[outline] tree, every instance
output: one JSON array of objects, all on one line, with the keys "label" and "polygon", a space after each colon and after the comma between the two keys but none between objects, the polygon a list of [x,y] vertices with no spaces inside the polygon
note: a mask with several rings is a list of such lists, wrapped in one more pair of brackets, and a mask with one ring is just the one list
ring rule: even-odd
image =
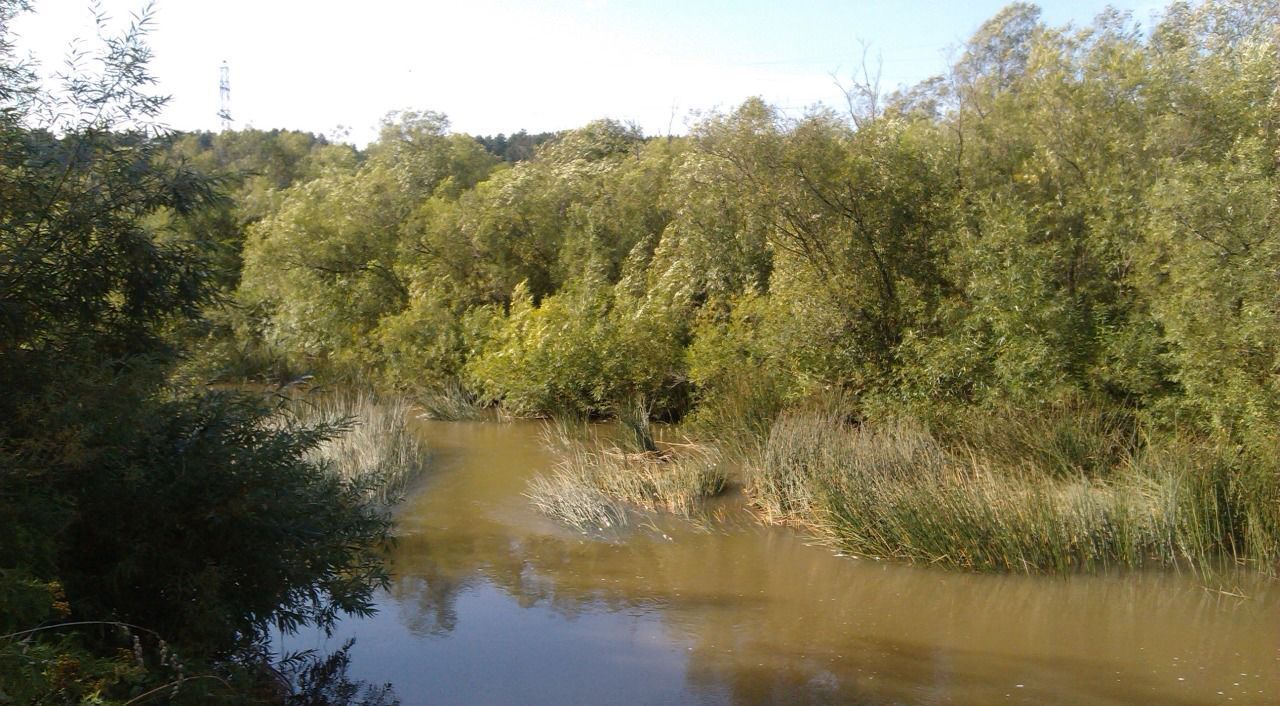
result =
[{"label": "tree", "polygon": [[262,335],[273,345],[333,372],[359,376],[379,370],[387,361],[373,342],[382,319],[399,316],[410,302],[412,267],[406,267],[406,226],[425,203],[449,203],[471,190],[495,168],[498,162],[471,138],[447,133],[447,118],[433,112],[404,112],[385,119],[379,141],[370,146],[365,162],[348,168],[329,168],[316,178],[286,189],[272,214],[251,226],[245,249],[245,270],[239,293],[240,302],[263,311]]},{"label": "tree", "polygon": [[166,137],[151,124],[164,101],[147,94],[150,12],[144,10],[121,35],[102,34],[99,53],[82,53],[59,91],[40,89],[7,49],[3,32],[23,2],[0,1],[0,344],[0,536],[0,596],[4,597],[0,634],[35,628],[36,649],[20,652],[10,637],[0,642],[0,668],[16,670],[18,699],[116,697],[135,692],[156,675],[117,667],[117,632],[96,627],[56,629],[42,620],[142,625],[150,647],[156,634],[188,656],[221,657],[261,639],[270,625],[328,624],[343,611],[367,611],[369,595],[386,578],[378,554],[390,521],[372,505],[359,485],[336,478],[308,454],[340,426],[300,427],[262,399],[171,386],[166,378],[177,355],[166,332],[194,316],[215,297],[215,277],[199,229],[175,238],[183,219],[220,199],[213,182],[183,164],[165,159]]}]

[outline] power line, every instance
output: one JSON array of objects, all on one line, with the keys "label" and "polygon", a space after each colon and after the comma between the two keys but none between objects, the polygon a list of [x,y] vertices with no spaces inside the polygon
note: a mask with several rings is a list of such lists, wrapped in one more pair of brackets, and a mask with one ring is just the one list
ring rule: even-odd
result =
[{"label": "power line", "polygon": [[220,99],[220,106],[218,110],[218,116],[224,131],[232,128],[232,69],[227,65],[227,61],[223,61],[223,65],[218,73],[218,95]]}]

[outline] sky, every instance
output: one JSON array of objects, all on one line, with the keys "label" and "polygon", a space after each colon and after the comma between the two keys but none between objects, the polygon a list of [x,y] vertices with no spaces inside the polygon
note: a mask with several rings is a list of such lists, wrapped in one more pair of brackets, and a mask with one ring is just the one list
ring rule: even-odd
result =
[{"label": "sky", "polygon": [[[959,45],[1007,2],[1003,0],[466,0],[156,0],[151,44],[158,91],[171,97],[161,120],[179,130],[218,129],[219,69],[224,60],[230,69],[232,127],[299,129],[364,144],[375,136],[380,118],[397,109],[432,110],[448,114],[454,131],[478,135],[573,128],[602,117],[635,123],[648,135],[681,134],[699,113],[732,107],[757,95],[795,115],[816,104],[842,105],[841,81],[847,85],[866,55],[884,90],[909,85],[944,71]],[[32,54],[49,74],[60,66],[72,37],[94,37],[86,0],[34,0],[34,13],[16,19],[10,29],[20,50]],[[1153,0],[1049,0],[1039,3],[1049,25],[1085,24],[1108,5],[1130,11],[1145,27],[1165,2]],[[100,0],[117,26],[142,7],[143,0]]]}]

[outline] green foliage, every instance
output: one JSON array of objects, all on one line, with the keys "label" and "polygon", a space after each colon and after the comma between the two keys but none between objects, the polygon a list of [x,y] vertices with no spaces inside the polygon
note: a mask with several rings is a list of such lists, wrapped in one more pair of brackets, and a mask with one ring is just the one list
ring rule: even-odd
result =
[{"label": "green foliage", "polygon": [[539,146],[557,137],[557,133],[538,133],[530,135],[525,130],[521,130],[508,136],[503,133],[493,136],[477,136],[473,138],[482,145],[486,151],[508,163],[525,161],[533,158]]},{"label": "green foliage", "polygon": [[485,352],[468,363],[468,376],[489,399],[498,400],[518,415],[553,410],[586,415],[608,412],[612,405],[642,395],[658,410],[668,409],[680,399],[682,375],[682,352],[678,322],[672,321],[661,309],[613,292],[602,283],[587,283],[545,299],[536,307],[524,289],[518,288],[510,315],[488,341]]},{"label": "green foliage", "polygon": [[467,333],[464,321],[440,300],[426,296],[415,298],[404,311],[381,319],[374,340],[384,357],[382,375],[387,384],[420,392],[437,389],[456,382],[460,378],[467,355]]},{"label": "green foliage", "polygon": [[202,319],[184,322],[169,335],[177,345],[188,349],[181,374],[198,382],[222,382],[258,378],[283,385],[299,376],[286,355],[262,339],[261,306],[237,306],[228,299],[240,284],[247,233],[251,226],[278,209],[284,190],[292,185],[314,179],[331,170],[352,170],[357,162],[357,152],[351,146],[330,144],[323,138],[302,132],[246,130],[173,135],[167,137],[167,148],[158,156],[162,163],[176,165],[206,174],[228,196],[205,204],[175,220],[159,213],[149,220],[162,227],[168,239],[201,244],[208,260],[208,278],[219,296],[213,304],[204,306]]},{"label": "green foliage", "polygon": [[[1172,5],[1149,31],[1111,9],[1083,27],[1050,28],[1033,5],[1013,3],[978,28],[945,74],[885,97],[869,84],[849,88],[847,116],[821,107],[792,119],[758,99],[703,118],[687,137],[654,140],[608,119],[556,135],[502,166],[484,148],[506,155],[503,139],[454,136],[438,113],[409,113],[388,121],[381,139],[359,160],[331,159],[323,170],[305,166],[330,152],[282,140],[281,175],[270,199],[243,198],[263,217],[250,225],[240,289],[232,360],[268,359],[271,351],[300,367],[425,395],[450,388],[440,409],[469,416],[475,398],[521,415],[607,415],[642,397],[655,417],[682,418],[747,458],[760,449],[779,414],[817,392],[847,401],[841,415],[868,421],[921,418],[939,440],[966,439],[989,464],[1034,471],[1053,484],[1081,482],[1094,520],[1116,510],[1103,484],[1155,435],[1256,449],[1275,443],[1280,416],[1275,281],[1280,268],[1275,192],[1280,108],[1280,10],[1274,0],[1207,0]],[[1040,419],[1018,438],[1002,438],[998,423],[1019,414]],[[1233,465],[1231,488],[1267,477]],[[1064,518],[1050,497],[1046,517]]]},{"label": "green foliage", "polygon": [[[40,89],[10,52],[3,32],[24,3],[0,0],[0,389],[0,599],[0,671],[5,697],[33,703],[120,703],[165,693],[170,700],[208,703],[208,694],[243,695],[260,679],[238,664],[271,626],[330,625],[342,613],[368,611],[372,592],[386,580],[380,552],[390,521],[362,482],[339,477],[309,455],[342,427],[278,422],[278,407],[259,397],[184,388],[171,374],[180,355],[180,336],[235,278],[218,251],[217,229],[197,216],[224,205],[217,183],[170,154],[171,140],[150,127],[164,101],[148,94],[146,35],[152,15],[144,10],[120,36],[105,35],[106,19],[97,16],[101,48],[76,53],[59,90]],[[174,651],[190,656],[203,673],[184,673]]]},{"label": "green foliage", "polygon": [[118,623],[104,623],[80,632],[60,634],[56,631],[22,632],[0,636],[0,691],[14,703],[122,703],[111,697],[142,693],[158,679],[179,679],[178,667],[181,663],[175,654],[170,662],[168,653],[162,665],[154,657],[150,665],[140,637],[153,638],[148,634],[137,635],[129,626]]},{"label": "green foliage", "polygon": [[221,289],[229,292],[238,284],[247,227],[277,209],[281,191],[296,183],[316,178],[328,169],[354,166],[356,155],[353,149],[344,145],[331,145],[324,138],[302,132],[246,130],[172,135],[161,159],[216,178],[220,186],[230,197],[195,210],[177,224],[179,232],[189,238],[211,243],[214,262],[213,272]]},{"label": "green foliage", "polygon": [[696,436],[718,440],[719,445],[742,459],[754,457],[778,414],[805,390],[805,385],[785,368],[786,361],[770,333],[785,330],[786,321],[775,313],[770,299],[751,291],[722,305],[713,301],[703,308],[686,353],[689,376],[698,394],[694,410],[683,422]]},{"label": "green foliage", "polygon": [[371,479],[342,477],[307,457],[343,428],[323,425],[307,427],[291,422],[278,429],[267,423],[274,410],[251,398],[215,394],[152,403],[118,420],[128,432],[112,427],[113,440],[94,444],[99,457],[91,472],[74,473],[62,481],[66,496],[78,500],[75,516],[65,529],[60,571],[76,615],[109,615],[147,626],[206,652],[262,638],[269,626],[327,625],[344,612],[368,612],[370,588],[386,580],[379,551],[390,523],[377,506],[367,502]]},{"label": "green foliage", "polygon": [[[447,119],[436,113],[403,113],[386,119],[379,141],[370,147],[364,163],[329,165],[321,174],[284,192],[277,206],[266,219],[252,225],[245,247],[245,270],[238,296],[241,304],[262,313],[252,335],[290,356],[295,362],[351,377],[375,375],[408,346],[422,343],[422,331],[414,325],[427,313],[417,307],[421,299],[411,287],[415,266],[402,262],[407,248],[404,226],[422,201],[447,204],[488,175],[497,162],[472,140],[447,133]],[[440,374],[453,372],[443,351],[434,361]],[[388,345],[387,353],[365,343],[379,337]],[[385,318],[390,322],[380,336],[376,333]],[[428,311],[439,304],[425,303]],[[439,335],[425,332],[438,342]]]},{"label": "green foliage", "polygon": [[247,304],[261,306],[268,312],[263,337],[274,346],[304,360],[325,362],[338,372],[360,371],[375,364],[374,352],[360,345],[373,332],[382,317],[402,310],[409,294],[395,267],[400,221],[406,214],[407,199],[398,192],[395,173],[381,166],[370,166],[358,172],[334,172],[290,190],[277,212],[251,228],[245,252],[245,266],[240,295]]}]

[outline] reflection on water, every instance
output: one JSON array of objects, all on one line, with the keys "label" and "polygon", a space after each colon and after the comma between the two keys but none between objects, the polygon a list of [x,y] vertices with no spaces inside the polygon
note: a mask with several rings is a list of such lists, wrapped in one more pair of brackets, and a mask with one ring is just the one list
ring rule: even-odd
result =
[{"label": "reflection on water", "polygon": [[1239,598],[1206,589],[1190,576],[1143,574],[1114,577],[1035,578],[962,574],[838,557],[785,531],[761,528],[737,511],[710,532],[662,520],[610,542],[575,535],[534,514],[523,494],[527,480],[551,463],[539,446],[537,425],[432,423],[423,426],[437,457],[431,478],[400,512],[400,540],[392,556],[396,579],[371,619],[346,621],[327,643],[317,634],[292,638],[288,648],[331,647],[356,636],[351,675],[374,682],[392,682],[405,703],[547,703],[1133,704],[1280,703],[1280,591],[1271,581],[1248,580]]}]

